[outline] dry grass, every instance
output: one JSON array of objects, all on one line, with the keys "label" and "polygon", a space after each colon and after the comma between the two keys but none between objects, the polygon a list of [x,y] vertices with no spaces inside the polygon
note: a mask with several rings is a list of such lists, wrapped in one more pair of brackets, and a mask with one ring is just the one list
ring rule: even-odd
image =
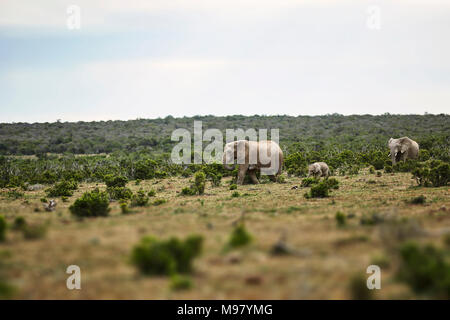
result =
[{"label": "dry grass", "polygon": [[[204,196],[178,196],[181,189],[189,184],[189,179],[144,180],[139,186],[129,183],[131,189],[157,190],[156,197],[169,200],[165,204],[132,209],[133,214],[121,215],[119,203],[113,202],[110,217],[79,220],[71,216],[68,207],[82,192],[95,188],[95,184],[83,184],[67,203],[59,200],[55,212],[45,212],[39,199],[45,196],[44,191],[25,192],[25,198],[12,200],[0,197],[0,211],[11,224],[16,216],[24,216],[29,223],[49,223],[47,237],[31,241],[24,239],[21,233],[9,230],[6,242],[0,244],[0,251],[8,251],[10,255],[6,272],[10,283],[18,289],[14,298],[33,299],[251,299],[349,299],[348,285],[351,277],[358,273],[364,274],[367,267],[375,256],[385,253],[387,247],[380,239],[378,226],[363,226],[358,222],[361,215],[375,212],[397,217],[411,217],[432,235],[450,228],[450,196],[447,188],[415,188],[409,174],[384,175],[380,177],[364,173],[353,177],[337,177],[340,182],[340,190],[333,190],[331,198],[306,200],[303,196],[307,189],[300,186],[301,178],[288,178],[285,184],[275,183],[239,186],[240,197],[232,199],[227,180],[222,181],[222,186],[214,188],[208,183]],[[147,277],[140,275],[128,260],[131,249],[145,234],[163,238],[173,236],[184,237],[193,233],[204,235],[204,254],[195,261],[195,271],[192,276],[193,288],[185,291],[171,291],[170,279],[162,277]],[[255,240],[248,248],[226,253],[222,250],[236,221],[243,218]],[[414,297],[407,288],[395,282],[390,269],[382,269],[382,289],[376,292],[375,298]],[[72,263],[81,267],[81,290],[67,290],[65,269]],[[271,247],[283,236],[288,244],[298,253],[290,256],[270,256]],[[334,217],[337,211],[352,215],[345,228],[338,228]],[[426,205],[411,205],[404,201],[423,194],[427,199]],[[429,236],[426,241],[440,241],[437,237]],[[290,190],[295,185],[299,186],[298,190]]]}]

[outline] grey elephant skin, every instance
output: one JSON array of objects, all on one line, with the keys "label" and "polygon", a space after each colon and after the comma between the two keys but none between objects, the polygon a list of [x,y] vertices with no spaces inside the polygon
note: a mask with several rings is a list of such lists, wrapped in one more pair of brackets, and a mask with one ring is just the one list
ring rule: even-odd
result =
[{"label": "grey elephant skin", "polygon": [[329,174],[330,174],[328,165],[324,162],[316,162],[308,166],[308,177],[312,176],[317,177],[323,177],[328,178]]},{"label": "grey elephant skin", "polygon": [[419,146],[417,142],[407,137],[403,137],[396,139],[390,138],[389,143],[388,141],[388,146],[390,150],[390,154],[391,160],[393,165],[400,161],[405,161],[408,159],[417,159],[419,155]]},{"label": "grey elephant skin", "polygon": [[[265,141],[255,141],[240,140],[225,144],[223,156],[223,164],[226,170],[234,170],[236,164],[234,163],[236,160],[239,165],[237,184],[243,184],[245,176],[248,173],[251,180],[254,184],[258,184],[259,182],[256,176],[257,170],[261,170],[261,173],[267,174],[272,181],[276,181],[276,176],[281,174],[284,157],[281,149],[277,143],[273,141],[263,140]],[[263,154],[263,158],[259,157]],[[275,161],[271,161],[271,159],[275,159]]]}]

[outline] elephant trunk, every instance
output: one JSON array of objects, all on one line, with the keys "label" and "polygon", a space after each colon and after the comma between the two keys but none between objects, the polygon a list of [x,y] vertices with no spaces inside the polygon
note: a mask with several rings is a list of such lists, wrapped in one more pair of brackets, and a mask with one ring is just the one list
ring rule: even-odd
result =
[{"label": "elephant trunk", "polygon": [[231,164],[231,165],[227,163],[227,155],[225,152],[223,155],[223,164],[225,168],[226,169],[232,171],[230,170],[234,170],[236,165],[235,164]]}]

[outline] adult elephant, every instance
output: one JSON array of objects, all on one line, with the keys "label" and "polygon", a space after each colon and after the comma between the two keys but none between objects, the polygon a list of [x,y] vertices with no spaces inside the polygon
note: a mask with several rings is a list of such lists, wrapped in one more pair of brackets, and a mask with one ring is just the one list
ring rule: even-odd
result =
[{"label": "adult elephant", "polygon": [[225,144],[223,156],[223,161],[224,167],[228,170],[234,170],[236,159],[239,166],[237,184],[243,184],[245,176],[248,173],[253,183],[258,184],[259,182],[256,176],[257,170],[260,170],[262,174],[268,175],[272,181],[276,181],[276,176],[281,174],[282,166],[284,158],[283,153],[278,144],[273,141],[254,141],[240,140]]},{"label": "adult elephant", "polygon": [[393,165],[400,161],[405,161],[408,159],[417,159],[419,154],[419,146],[417,142],[407,137],[404,137],[396,139],[390,138],[388,145],[390,152],[391,160]]}]

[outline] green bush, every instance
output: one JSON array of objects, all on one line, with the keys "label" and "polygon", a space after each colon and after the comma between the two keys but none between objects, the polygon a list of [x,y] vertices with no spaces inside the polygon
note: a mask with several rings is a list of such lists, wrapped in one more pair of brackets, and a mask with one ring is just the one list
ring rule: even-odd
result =
[{"label": "green bush", "polygon": [[19,191],[20,190],[15,189],[7,191],[6,196],[9,199],[15,200],[20,198],[24,197],[24,193]]},{"label": "green bush", "polygon": [[45,224],[26,224],[21,230],[25,239],[29,240],[33,240],[38,239],[45,237],[45,236],[47,232],[47,225]]},{"label": "green bush", "polygon": [[135,207],[136,206],[145,206],[148,204],[149,200],[149,198],[145,193],[143,189],[140,189],[137,193],[133,195],[131,201],[131,205]]},{"label": "green bush", "polygon": [[222,177],[222,174],[219,173],[215,174],[214,173],[210,173],[209,177],[213,186],[216,187],[220,186]]},{"label": "green bush", "polygon": [[335,219],[338,227],[342,227],[346,225],[347,217],[345,214],[339,211],[335,213]]},{"label": "green bush", "polygon": [[128,206],[128,203],[125,201],[121,201],[120,203],[121,213],[124,214],[129,214],[131,212]]},{"label": "green bush", "polygon": [[146,194],[150,197],[152,197],[156,195],[156,191],[153,189],[152,189]]},{"label": "green bush", "polygon": [[369,168],[369,172],[370,174],[374,174],[375,172],[375,167],[374,166],[370,166]]},{"label": "green bush", "polygon": [[125,187],[128,182],[128,180],[126,177],[122,176],[116,176],[112,174],[108,174],[104,176],[104,181],[107,187],[121,187],[121,188]]},{"label": "green bush", "polygon": [[14,220],[12,228],[14,230],[23,230],[23,229],[26,225],[26,221],[24,217],[20,216],[18,218],[17,216]]},{"label": "green bush", "polygon": [[190,278],[188,277],[176,274],[171,277],[171,279],[170,286],[172,290],[186,290],[191,288],[192,286],[192,282]]},{"label": "green bush", "polygon": [[302,179],[301,186],[302,187],[308,187],[314,184],[316,184],[320,182],[320,179],[315,177],[309,177]]},{"label": "green bush", "polygon": [[167,240],[158,240],[152,237],[144,237],[139,244],[134,247],[131,256],[131,261],[143,274],[150,275],[173,275],[179,273],[188,273],[192,271],[192,263],[194,258],[200,255],[203,242],[203,237],[196,235],[192,235],[183,241],[176,238],[171,238]]},{"label": "green bush", "polygon": [[392,173],[393,171],[393,167],[390,165],[385,165],[384,170],[385,173]]},{"label": "green bush", "polygon": [[437,248],[432,245],[427,245],[422,247],[415,243],[411,242],[404,244],[400,249],[401,265],[397,274],[398,279],[411,287],[417,294],[426,294],[435,298],[450,299],[450,264],[448,259],[450,252],[447,250]]},{"label": "green bush", "polygon": [[337,179],[333,178],[330,178],[323,181],[326,185],[327,185],[329,189],[339,189],[339,181]]},{"label": "green bush", "polygon": [[154,200],[152,204],[155,206],[157,206],[165,203],[168,201],[165,199],[162,198]]},{"label": "green bush", "polygon": [[425,204],[426,202],[426,197],[422,195],[415,197],[408,201],[407,202],[411,204]]},{"label": "green bush", "polygon": [[311,188],[309,192],[305,193],[305,198],[324,198],[329,196],[330,187],[329,186],[326,181],[323,181],[317,184],[314,184]]},{"label": "green bush", "polygon": [[244,246],[248,244],[252,241],[252,237],[250,233],[246,230],[245,225],[242,223],[233,229],[233,230],[230,236],[230,238],[227,244],[227,248],[238,248]]},{"label": "green bush", "polygon": [[204,193],[205,188],[205,184],[206,176],[204,172],[200,171],[194,174],[194,185],[197,190],[198,194],[201,195]]},{"label": "green bush", "polygon": [[417,182],[420,186],[431,187],[447,186],[450,180],[450,164],[439,160],[432,160],[418,164],[412,173]]},{"label": "green bush", "polygon": [[186,187],[182,189],[181,192],[182,195],[196,195],[197,192],[195,188],[190,187]]},{"label": "green bush", "polygon": [[0,216],[0,242],[4,241],[6,238],[6,234],[7,224],[5,218],[2,216]]},{"label": "green bush", "polygon": [[368,289],[366,280],[367,280],[365,276],[358,274],[359,275],[355,275],[350,279],[349,288],[350,294],[352,299],[355,300],[368,300],[372,299],[372,291]]},{"label": "green bush", "polygon": [[237,189],[237,185],[233,183],[233,184],[230,185],[229,190],[236,190]]},{"label": "green bush", "polygon": [[115,186],[116,187],[112,186],[111,187],[107,187],[106,192],[108,193],[111,200],[128,200],[132,198],[133,197],[133,193],[130,188],[125,187]]},{"label": "green bush", "polygon": [[110,210],[108,196],[106,192],[101,192],[98,188],[92,191],[84,193],[81,198],[77,199],[69,208],[70,212],[74,215],[81,217],[86,217],[107,216]]},{"label": "green bush", "polygon": [[234,191],[231,195],[231,197],[235,198],[233,197],[239,197],[240,195],[241,194],[237,191]]},{"label": "green bush", "polygon": [[51,197],[55,197],[64,196],[69,197],[73,195],[74,190],[78,190],[78,185],[76,181],[72,180],[68,181],[69,180],[64,180],[58,183],[57,183],[52,187],[46,190],[47,196]]}]

